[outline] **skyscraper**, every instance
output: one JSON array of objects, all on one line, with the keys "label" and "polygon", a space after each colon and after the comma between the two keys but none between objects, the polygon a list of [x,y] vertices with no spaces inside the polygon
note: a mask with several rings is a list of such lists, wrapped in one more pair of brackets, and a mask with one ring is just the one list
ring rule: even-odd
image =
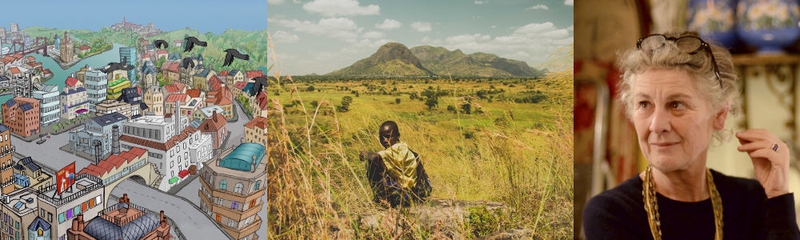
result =
[{"label": "skyscraper", "polygon": [[[127,64],[135,66],[137,62],[136,55],[136,48],[134,47],[121,47],[119,48],[120,56],[120,62],[121,62],[125,61]],[[137,80],[136,75],[136,67],[132,68],[134,69],[128,70],[128,79],[130,80],[132,85],[136,85]]]}]

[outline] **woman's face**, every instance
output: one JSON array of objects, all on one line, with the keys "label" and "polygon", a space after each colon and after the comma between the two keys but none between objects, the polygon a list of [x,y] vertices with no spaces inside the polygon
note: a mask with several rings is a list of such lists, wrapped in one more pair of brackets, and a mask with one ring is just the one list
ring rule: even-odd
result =
[{"label": "woman's face", "polygon": [[650,69],[636,76],[632,90],[633,98],[633,108],[632,121],[635,127],[641,149],[648,162],[660,171],[664,173],[680,170],[687,170],[693,167],[705,167],[705,160],[707,151],[713,131],[723,129],[728,110],[713,113],[707,98],[695,87],[695,81],[687,72],[671,69]]}]

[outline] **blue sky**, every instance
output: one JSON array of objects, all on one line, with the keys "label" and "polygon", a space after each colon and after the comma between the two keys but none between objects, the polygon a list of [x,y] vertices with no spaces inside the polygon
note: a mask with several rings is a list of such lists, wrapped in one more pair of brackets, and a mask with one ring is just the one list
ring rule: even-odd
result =
[{"label": "blue sky", "polygon": [[399,42],[410,48],[421,45],[441,46],[451,50],[459,49],[468,54],[478,52],[492,53],[507,58],[525,61],[534,68],[548,61],[548,56],[560,47],[566,46],[573,42],[573,0],[414,0],[402,1],[380,0],[269,0],[268,29],[271,35],[276,55],[270,58],[282,75],[326,74],[347,66],[374,53],[379,47],[387,42]]},{"label": "blue sky", "polygon": [[47,0],[27,1],[0,1],[0,9],[4,9],[0,18],[0,26],[4,26],[8,31],[10,23],[18,23],[22,29],[35,26],[64,29],[87,29],[96,31],[102,27],[111,25],[122,21],[123,16],[130,22],[143,25],[151,22],[163,31],[170,31],[189,27],[203,33],[210,32],[218,34],[229,28],[252,31],[266,29],[266,20],[267,4],[265,0],[231,0],[223,1],[202,0],[182,1],[170,0],[147,0],[125,1],[92,0],[80,1]]}]

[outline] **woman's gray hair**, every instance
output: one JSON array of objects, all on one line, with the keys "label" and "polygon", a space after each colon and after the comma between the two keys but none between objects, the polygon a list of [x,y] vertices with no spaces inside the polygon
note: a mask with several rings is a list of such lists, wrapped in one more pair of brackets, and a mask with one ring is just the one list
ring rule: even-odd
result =
[{"label": "woman's gray hair", "polygon": [[[674,69],[686,72],[695,80],[695,85],[700,92],[705,94],[706,99],[715,113],[726,107],[729,107],[729,116],[736,116],[740,110],[738,85],[731,54],[726,49],[705,40],[709,44],[715,58],[720,78],[719,82],[714,71],[712,59],[706,50],[702,50],[694,54],[686,53],[680,51],[674,41],[669,41],[662,47],[649,51],[633,48],[622,53],[618,54],[620,69],[623,73],[622,78],[618,86],[619,92],[619,101],[624,107],[626,116],[631,119],[634,107],[632,90],[638,75],[649,69]],[[698,36],[694,33],[686,32],[682,33],[665,33],[664,36],[669,37]],[[713,133],[715,139],[721,140],[725,137],[719,130]]]}]

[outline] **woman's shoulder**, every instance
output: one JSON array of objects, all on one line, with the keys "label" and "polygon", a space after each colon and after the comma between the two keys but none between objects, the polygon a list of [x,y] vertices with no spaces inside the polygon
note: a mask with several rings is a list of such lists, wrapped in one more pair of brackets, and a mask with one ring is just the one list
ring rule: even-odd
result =
[{"label": "woman's shoulder", "polygon": [[642,181],[638,175],[627,180],[613,188],[602,192],[596,196],[592,197],[587,204],[586,209],[596,208],[614,211],[625,211],[638,210],[642,209],[643,204],[642,199]]}]

